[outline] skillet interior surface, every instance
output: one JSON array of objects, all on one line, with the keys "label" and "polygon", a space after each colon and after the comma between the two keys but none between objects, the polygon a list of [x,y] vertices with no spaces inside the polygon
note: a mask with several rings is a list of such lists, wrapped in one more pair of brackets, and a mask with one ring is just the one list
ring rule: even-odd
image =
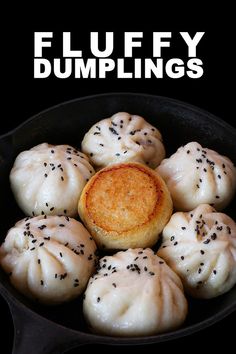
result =
[{"label": "skillet interior surface", "polygon": [[[214,149],[230,158],[236,164],[236,130],[209,113],[184,103],[167,98],[142,94],[123,94],[117,93],[92,96],[64,103],[47,110],[30,119],[13,131],[3,136],[0,141],[0,166],[1,170],[0,179],[1,192],[0,207],[2,218],[0,226],[0,241],[2,242],[9,228],[13,226],[15,222],[24,217],[15,202],[9,186],[9,172],[18,153],[43,142],[55,144],[69,144],[80,148],[81,141],[85,133],[94,123],[119,111],[125,111],[142,116],[161,131],[168,156],[174,152],[178,147],[192,141],[198,141],[202,146]],[[227,293],[215,299],[202,301],[189,299],[189,314],[183,327],[176,331],[151,337],[133,338],[116,338],[94,335],[89,332],[83,319],[81,298],[64,305],[52,307],[43,306],[33,303],[22,296],[11,286],[6,275],[0,269],[0,281],[5,294],[10,294],[19,306],[23,305],[37,314],[55,323],[76,331],[78,335],[83,333],[89,341],[94,342],[114,344],[147,344],[179,337],[195,331],[219,320],[236,308],[236,287]],[[225,212],[235,219],[233,211],[236,210],[236,197]]]}]

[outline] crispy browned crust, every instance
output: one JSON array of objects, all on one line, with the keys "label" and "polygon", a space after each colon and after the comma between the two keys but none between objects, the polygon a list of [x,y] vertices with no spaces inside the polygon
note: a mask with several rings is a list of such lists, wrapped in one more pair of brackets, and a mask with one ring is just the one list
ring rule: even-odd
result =
[{"label": "crispy browned crust", "polygon": [[154,171],[144,165],[137,163],[123,163],[109,166],[101,170],[92,177],[83,190],[79,203],[79,213],[81,218],[95,239],[98,245],[107,248],[114,248],[125,249],[131,247],[150,247],[156,242],[160,233],[169,219],[172,212],[172,203],[170,195],[164,182],[160,176]]}]

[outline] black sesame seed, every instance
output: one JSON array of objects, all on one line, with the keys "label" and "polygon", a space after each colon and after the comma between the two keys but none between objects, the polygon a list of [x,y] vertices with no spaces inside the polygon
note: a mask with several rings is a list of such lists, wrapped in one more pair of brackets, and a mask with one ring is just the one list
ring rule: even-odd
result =
[{"label": "black sesame seed", "polygon": [[210,242],[210,239],[207,239],[202,243],[207,244]]},{"label": "black sesame seed", "polygon": [[134,142],[138,145],[140,145],[140,142],[136,141]]},{"label": "black sesame seed", "polygon": [[65,225],[63,224],[59,224],[60,227],[65,227]]},{"label": "black sesame seed", "polygon": [[231,228],[228,226],[226,226],[228,233],[229,234],[231,234]]},{"label": "black sesame seed", "polygon": [[54,209],[54,207],[52,207],[51,206],[50,211],[53,211]]},{"label": "black sesame seed", "polygon": [[121,137],[118,137],[118,140],[121,140]]},{"label": "black sesame seed", "polygon": [[181,256],[181,260],[184,260],[184,256]]},{"label": "black sesame seed", "polygon": [[218,272],[215,270],[213,270],[213,273],[216,274]]},{"label": "black sesame seed", "polygon": [[217,179],[221,179],[221,175],[216,176],[219,178]]},{"label": "black sesame seed", "polygon": [[191,219],[193,216],[193,214],[190,214]]},{"label": "black sesame seed", "polygon": [[145,256],[144,255],[143,259],[147,259],[149,257]]},{"label": "black sesame seed", "polygon": [[57,273],[55,273],[55,278],[57,278]]},{"label": "black sesame seed", "polygon": [[100,297],[98,297],[97,300],[97,302],[100,302]]},{"label": "black sesame seed", "polygon": [[202,270],[201,269],[200,267],[198,270],[199,275],[200,274]]},{"label": "black sesame seed", "polygon": [[153,276],[156,274],[153,272],[149,272],[150,275]]},{"label": "black sesame seed", "polygon": [[144,251],[139,251],[138,254],[142,254],[143,252]]},{"label": "black sesame seed", "polygon": [[202,250],[200,250],[200,252],[202,255],[206,253]]},{"label": "black sesame seed", "polygon": [[39,247],[42,247],[44,244],[44,242],[43,242],[39,244]]},{"label": "black sesame seed", "polygon": [[199,188],[201,187],[197,184],[196,187]]},{"label": "black sesame seed", "polygon": [[40,282],[43,287],[44,283],[42,279]]},{"label": "black sesame seed", "polygon": [[147,267],[145,265],[144,270],[145,271],[147,271]]},{"label": "black sesame seed", "polygon": [[46,178],[49,176],[45,173],[44,176]]},{"label": "black sesame seed", "polygon": [[119,134],[117,132],[114,128],[110,127],[109,126],[109,130],[110,130],[112,134],[117,135]]},{"label": "black sesame seed", "polygon": [[54,152],[54,150],[51,150],[52,155]]},{"label": "black sesame seed", "polygon": [[217,199],[221,198],[217,195],[214,197]]},{"label": "black sesame seed", "polygon": [[71,160],[71,157],[68,157],[67,160]]},{"label": "black sesame seed", "polygon": [[62,253],[60,251],[59,255],[60,253],[60,257],[63,257]]},{"label": "black sesame seed", "polygon": [[191,153],[190,152],[190,150],[187,150],[187,154]]},{"label": "black sesame seed", "polygon": [[61,175],[61,180],[64,181],[64,177],[62,176]]},{"label": "black sesame seed", "polygon": [[205,168],[202,170],[205,172],[207,172],[207,169]]},{"label": "black sesame seed", "polygon": [[38,241],[35,239],[31,241],[33,242],[31,243],[34,243]]},{"label": "black sesame seed", "polygon": [[[179,243],[177,242],[175,242],[174,245],[175,246]],[[163,247],[164,247],[164,246],[163,245]]]},{"label": "black sesame seed", "polygon": [[116,283],[112,283],[113,287],[116,288]]},{"label": "black sesame seed", "polygon": [[214,232],[211,236],[211,239],[214,240],[217,238],[216,232],[215,234]]},{"label": "black sesame seed", "polygon": [[120,156],[120,153],[117,153],[114,155],[119,156]]},{"label": "black sesame seed", "polygon": [[139,257],[138,256],[133,260],[136,261]]},{"label": "black sesame seed", "polygon": [[186,227],[181,227],[182,230],[186,230]]},{"label": "black sesame seed", "polygon": [[29,250],[31,251],[35,250],[35,247],[34,247]]},{"label": "black sesame seed", "polygon": [[222,167],[225,168],[226,167],[225,164],[222,164]]},{"label": "black sesame seed", "polygon": [[205,263],[200,263],[201,266],[205,265],[203,264]]}]

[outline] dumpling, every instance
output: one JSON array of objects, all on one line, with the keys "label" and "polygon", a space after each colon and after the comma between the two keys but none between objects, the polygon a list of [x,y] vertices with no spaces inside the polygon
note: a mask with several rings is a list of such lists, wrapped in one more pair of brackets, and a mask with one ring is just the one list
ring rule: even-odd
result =
[{"label": "dumpling", "polygon": [[94,238],[97,244],[100,248],[113,249],[124,249],[140,247],[151,247],[156,243],[162,230],[169,220],[172,213],[172,202],[169,191],[161,177],[153,170],[139,163],[124,163],[106,167],[95,174],[88,183],[84,189],[81,195],[78,208],[80,217]]},{"label": "dumpling", "polygon": [[165,181],[171,194],[173,200],[174,206],[176,210],[187,211],[191,210],[201,204],[206,203],[212,205],[218,210],[222,210],[229,204],[232,199],[236,189],[236,169],[232,162],[227,157],[223,156],[212,150],[202,147],[198,142],[191,142],[186,145],[178,149],[176,153],[169,158],[163,160],[157,171]]},{"label": "dumpling", "polygon": [[184,295],[181,280],[166,264],[162,259],[155,255],[151,249],[145,249],[137,248],[117,253],[112,256],[106,256],[100,260],[100,266],[97,274],[93,275],[89,282],[84,298],[83,309],[85,318],[93,331],[99,333],[114,336],[139,336],[152,335],[172,330],[180,326],[184,322],[187,312],[187,302]]},{"label": "dumpling", "polygon": [[26,215],[33,216],[42,214],[51,215],[59,215],[63,214],[72,217],[77,215],[77,210],[78,200],[83,188],[87,182],[94,173],[94,169],[91,165],[87,156],[72,147],[68,145],[59,145],[55,146],[43,143],[19,154],[16,159],[10,174],[11,187],[16,200],[19,206]]},{"label": "dumpling", "polygon": [[110,118],[104,119],[94,125],[86,134],[82,142],[82,151],[90,156],[92,163],[99,168],[102,168],[110,164],[124,162],[139,162],[147,165],[152,168],[157,167],[165,156],[165,151],[160,132],[141,117],[136,115],[131,115],[124,112],[116,113]]},{"label": "dumpling", "polygon": [[66,216],[45,216],[31,218],[27,218],[17,222],[15,226],[10,229],[0,249],[0,263],[3,269],[9,274],[12,285],[27,297],[36,299],[45,304],[56,304],[71,300],[81,294],[84,290],[90,277],[95,269],[96,255],[96,245],[89,233],[80,222]]},{"label": "dumpling", "polygon": [[167,263],[181,278],[185,288],[192,296],[200,298],[211,298],[223,294],[232,288],[236,282],[236,224],[230,217],[222,213],[217,213],[213,207],[205,204],[198,206],[195,210],[188,212],[178,212],[174,214],[169,222],[163,230],[163,243],[157,254],[164,259]]}]

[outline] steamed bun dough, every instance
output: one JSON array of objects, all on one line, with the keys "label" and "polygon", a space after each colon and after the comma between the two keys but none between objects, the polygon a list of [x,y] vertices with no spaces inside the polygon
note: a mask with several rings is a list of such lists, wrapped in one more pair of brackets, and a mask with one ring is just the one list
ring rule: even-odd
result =
[{"label": "steamed bun dough", "polygon": [[163,243],[157,254],[164,259],[167,263],[181,278],[185,288],[192,296],[200,298],[211,298],[223,294],[232,288],[236,282],[236,224],[230,217],[225,214],[216,212],[214,208],[208,205],[204,204],[199,206],[194,210],[189,212],[178,212],[173,215],[163,231]]},{"label": "steamed bun dough", "polygon": [[120,112],[107,119],[104,119],[92,126],[85,136],[82,142],[82,151],[90,156],[92,163],[99,168],[102,168],[113,163],[128,162],[137,162],[145,164],[152,168],[157,167],[165,156],[165,150],[162,142],[162,138],[159,130],[152,126],[141,117],[136,115],[131,115],[124,112]]},{"label": "steamed bun dough", "polygon": [[90,180],[83,190],[79,203],[79,214],[84,223],[100,248],[113,249],[123,249],[139,247],[151,247],[157,242],[159,235],[171,216],[172,212],[172,201],[168,190],[162,178],[153,170],[139,163],[125,163],[108,166],[96,173]]},{"label": "steamed bun dough", "polygon": [[26,296],[47,304],[56,304],[71,300],[81,294],[85,289],[88,280],[95,269],[95,255],[96,247],[95,243],[88,232],[81,223],[71,218],[63,216],[45,216],[22,219],[14,227],[10,229],[3,244],[0,249],[0,263],[3,268],[10,276],[10,280],[13,286]]},{"label": "steamed bun dough", "polygon": [[236,186],[236,169],[232,162],[227,157],[223,156],[212,150],[202,147],[198,142],[191,142],[186,145],[178,149],[176,153],[169,158],[165,159],[157,169],[158,172],[165,181],[171,194],[175,209],[182,211],[189,211],[196,207],[200,204],[205,203],[212,205],[218,210],[224,209],[231,201],[235,192]]},{"label": "steamed bun dough", "polygon": [[83,303],[83,309],[85,317],[92,330],[98,333],[114,336],[137,336],[152,335],[163,332],[172,330],[180,326],[184,322],[187,312],[187,303],[183,291],[181,280],[166,264],[162,259],[155,255],[151,249],[140,249],[130,249],[124,252],[119,252],[112,256],[106,256],[100,260],[100,266],[98,272],[90,278]]},{"label": "steamed bun dough", "polygon": [[43,143],[19,154],[16,159],[10,174],[11,187],[18,205],[26,215],[33,216],[42,214],[51,215],[59,215],[64,214],[68,216],[76,216],[79,197],[83,188],[89,179],[94,173],[94,169],[90,164],[87,156],[68,145],[59,145],[55,146]]}]

